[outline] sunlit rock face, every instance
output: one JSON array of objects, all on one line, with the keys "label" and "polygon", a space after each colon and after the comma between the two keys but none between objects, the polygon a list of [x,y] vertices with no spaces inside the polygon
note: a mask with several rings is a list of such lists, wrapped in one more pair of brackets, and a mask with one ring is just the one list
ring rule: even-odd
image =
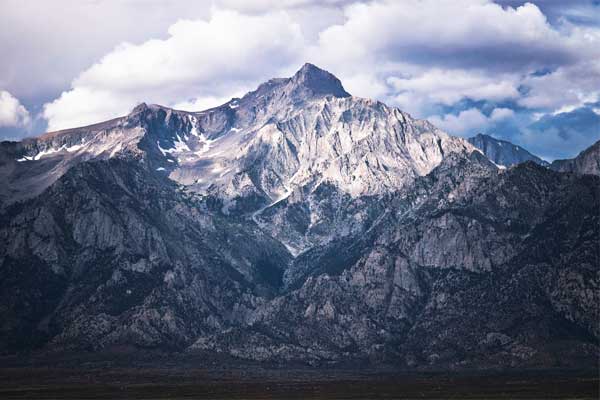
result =
[{"label": "sunlit rock face", "polygon": [[308,185],[315,186],[322,182],[330,183],[351,196],[381,194],[401,187],[416,177],[425,175],[441,162],[444,156],[453,152],[470,152],[473,148],[463,140],[449,136],[427,122],[413,119],[408,114],[379,102],[351,96],[344,90],[340,81],[332,75],[308,63],[291,78],[270,80],[240,99],[234,99],[219,107],[196,113],[178,111],[154,105],[140,104],[128,116],[92,126],[48,134],[18,146],[17,168],[30,167],[36,161],[55,161],[48,167],[46,183],[59,176],[73,163],[83,160],[137,155],[142,151],[148,161],[176,181],[199,193],[217,193],[220,197],[242,201],[255,198],[265,205],[288,196],[294,189]]},{"label": "sunlit rock face", "polygon": [[105,350],[121,346],[191,352],[264,361],[338,362],[357,358],[415,368],[434,367],[595,365],[598,354],[599,205],[600,178],[586,173],[598,162],[598,151],[588,150],[583,161],[570,161],[551,168],[528,162],[505,168],[490,154],[382,102],[350,96],[335,76],[308,63],[291,78],[272,79],[246,95],[205,111],[187,112],[141,103],[129,115],[91,126],[50,133],[37,138],[0,144],[0,303],[0,352],[9,353],[19,350]]}]

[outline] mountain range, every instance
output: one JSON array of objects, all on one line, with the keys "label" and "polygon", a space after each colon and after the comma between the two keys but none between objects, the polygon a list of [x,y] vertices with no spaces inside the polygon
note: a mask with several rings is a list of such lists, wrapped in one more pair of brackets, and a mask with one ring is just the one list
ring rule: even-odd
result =
[{"label": "mountain range", "polygon": [[468,140],[452,136],[392,106],[350,95],[335,76],[308,63],[292,77],[269,80],[241,98],[201,112],[180,111],[156,105],[139,104],[129,115],[94,125],[50,133],[34,138],[0,144],[0,312],[0,352],[7,355],[27,351],[43,352],[162,351],[256,361],[319,364],[361,360],[413,368],[528,367],[593,367],[598,357],[600,190],[598,142],[574,159],[548,164],[517,146],[482,135]]}]

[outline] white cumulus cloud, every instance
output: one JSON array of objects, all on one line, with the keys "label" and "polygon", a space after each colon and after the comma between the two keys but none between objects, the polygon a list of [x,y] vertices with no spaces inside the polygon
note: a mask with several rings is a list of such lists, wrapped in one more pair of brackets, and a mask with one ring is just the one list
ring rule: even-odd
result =
[{"label": "white cumulus cloud", "polygon": [[512,109],[508,108],[495,108],[490,115],[490,120],[495,121],[500,121],[509,118],[514,117],[515,113]]},{"label": "white cumulus cloud", "polygon": [[54,101],[45,105],[44,112],[50,131],[90,123],[124,114],[136,104],[143,101],[171,106],[178,104],[207,104],[205,100],[218,99],[242,93],[254,86],[256,82],[275,76],[290,65],[302,63],[301,56],[304,45],[304,39],[299,26],[283,11],[257,15],[246,15],[233,11],[214,9],[209,20],[181,20],[170,26],[167,39],[152,39],[138,45],[127,43],[122,44],[78,76],[73,82],[71,90],[65,91]]},{"label": "white cumulus cloud", "polygon": [[[123,36],[124,42],[106,53],[72,79],[70,87],[45,105],[43,113],[51,130],[92,123],[125,114],[138,102],[156,103],[187,110],[205,109],[245,93],[269,78],[290,75],[304,62],[311,62],[334,73],[352,95],[374,98],[399,107],[417,117],[429,119],[451,133],[466,135],[489,129],[510,129],[529,122],[534,115],[540,118],[597,102],[600,98],[599,80],[600,30],[597,26],[573,23],[573,19],[544,15],[548,2],[504,2],[500,5],[490,0],[324,0],[212,0],[212,6],[181,13],[185,2],[175,1],[164,18],[150,18],[152,28],[142,41],[139,32]],[[127,0],[106,15],[126,14],[135,9],[136,0]],[[146,21],[149,10],[159,10],[163,0],[153,0],[150,7],[141,11]]]},{"label": "white cumulus cloud", "polygon": [[21,104],[19,100],[6,90],[0,90],[0,127],[22,127],[28,125],[31,120],[28,110]]},{"label": "white cumulus cloud", "polygon": [[519,81],[518,77],[513,74],[499,74],[494,79],[482,72],[451,69],[443,69],[435,68],[404,77],[391,76],[388,81],[394,91],[393,100],[398,106],[419,115],[423,114],[423,109],[432,104],[452,105],[466,98],[473,100],[503,101],[509,99],[515,99],[519,97],[518,87]]},{"label": "white cumulus cloud", "polygon": [[[600,57],[592,58],[588,61],[561,67],[547,74],[528,77],[522,82],[529,92],[519,100],[520,105],[530,108],[538,108],[554,110],[555,114],[560,112],[572,110],[588,102],[595,102],[600,100]],[[600,48],[600,38],[597,44]]]},{"label": "white cumulus cloud", "polygon": [[488,117],[476,108],[471,108],[461,111],[457,115],[451,114],[447,114],[442,116],[436,115],[429,117],[428,120],[440,128],[452,134],[467,137],[481,131],[485,131],[492,123],[501,121],[510,118],[514,116],[514,111],[506,108],[495,108]]},{"label": "white cumulus cloud", "polygon": [[593,43],[583,40],[581,32],[562,33],[553,28],[536,5],[528,3],[516,8],[500,6],[492,2],[483,0],[407,0],[403,1],[384,1],[351,5],[345,9],[346,20],[343,24],[331,26],[320,34],[319,49],[326,49],[322,56],[331,62],[357,63],[361,65],[376,58],[391,62],[407,62],[473,68],[483,67],[496,71],[512,71],[516,68],[549,66],[548,64],[563,63],[584,57],[578,52],[581,48],[592,49]]},{"label": "white cumulus cloud", "polygon": [[[338,74],[350,92],[362,96],[372,96],[402,108],[418,117],[424,117],[433,112],[436,104],[450,105],[463,99],[480,100],[495,102],[523,100],[521,89],[532,87],[530,104],[541,104],[544,97],[550,90],[541,81],[529,78],[541,70],[578,71],[580,77],[588,75],[593,68],[589,60],[600,59],[600,41],[598,28],[574,26],[564,21],[552,26],[538,6],[529,2],[517,7],[502,6],[487,0],[424,0],[382,1],[352,3],[344,8],[344,21],[327,27],[307,51],[311,59]],[[576,74],[563,73],[556,76],[557,85],[564,87],[572,84]],[[570,96],[579,98],[593,90],[589,84],[582,91],[584,78],[579,78],[578,91]],[[542,106],[550,109],[561,101],[546,101]]]}]

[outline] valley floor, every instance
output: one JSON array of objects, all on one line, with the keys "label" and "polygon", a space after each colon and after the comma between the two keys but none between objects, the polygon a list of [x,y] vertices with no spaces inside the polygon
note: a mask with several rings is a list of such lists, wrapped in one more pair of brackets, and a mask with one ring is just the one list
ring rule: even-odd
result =
[{"label": "valley floor", "polygon": [[122,399],[374,399],[577,399],[599,399],[599,384],[598,371],[544,371],[421,373],[363,370],[313,369],[265,369],[258,367],[227,369],[216,368],[204,369],[177,367],[163,367],[159,368],[143,367],[136,368],[104,367],[91,365],[77,368],[73,367],[30,366],[26,367],[0,368],[0,398],[5,399]]}]

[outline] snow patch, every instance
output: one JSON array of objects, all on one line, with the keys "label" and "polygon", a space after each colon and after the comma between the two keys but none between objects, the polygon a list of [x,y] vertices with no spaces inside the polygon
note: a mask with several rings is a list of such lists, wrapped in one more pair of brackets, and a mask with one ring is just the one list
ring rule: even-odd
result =
[{"label": "snow patch", "polygon": [[176,138],[177,140],[173,142],[173,147],[171,148],[166,149],[161,147],[159,141],[157,141],[157,145],[160,152],[165,156],[168,154],[174,153],[178,153],[182,152],[187,151],[189,152],[190,150],[187,144],[183,141],[179,135],[180,134],[176,134]]},{"label": "snow patch", "polygon": [[159,150],[163,155],[164,156],[165,156],[170,152],[166,149],[163,149],[160,145],[159,141],[156,142],[156,143]]},{"label": "snow patch", "polygon": [[122,146],[122,144],[120,143],[111,151],[110,156],[110,158],[114,157],[117,152],[121,150]]},{"label": "snow patch", "polygon": [[70,153],[76,152],[85,146],[85,141],[82,141],[82,143],[70,146],[64,145],[59,148],[50,148],[43,150],[39,152],[34,156],[25,156],[15,161],[19,162],[30,161],[35,161],[39,160],[43,157],[63,151]]},{"label": "snow patch", "polygon": [[202,148],[199,150],[194,153],[199,156],[209,151],[213,142],[215,142],[215,140],[207,139],[202,135],[201,137],[202,139]]},{"label": "snow patch", "polygon": [[188,120],[192,126],[191,131],[190,129],[190,134],[193,136],[199,137],[200,135],[197,129],[197,121],[195,117],[191,115],[188,115]]},{"label": "snow patch", "polygon": [[43,157],[56,153],[62,150],[62,147],[58,149],[53,148],[47,149],[40,152],[36,155],[32,159],[37,161]]},{"label": "snow patch", "polygon": [[187,144],[183,141],[179,135],[178,133],[176,136],[178,141],[174,142],[174,143],[175,148],[171,150],[174,152],[190,151],[190,150]]}]

